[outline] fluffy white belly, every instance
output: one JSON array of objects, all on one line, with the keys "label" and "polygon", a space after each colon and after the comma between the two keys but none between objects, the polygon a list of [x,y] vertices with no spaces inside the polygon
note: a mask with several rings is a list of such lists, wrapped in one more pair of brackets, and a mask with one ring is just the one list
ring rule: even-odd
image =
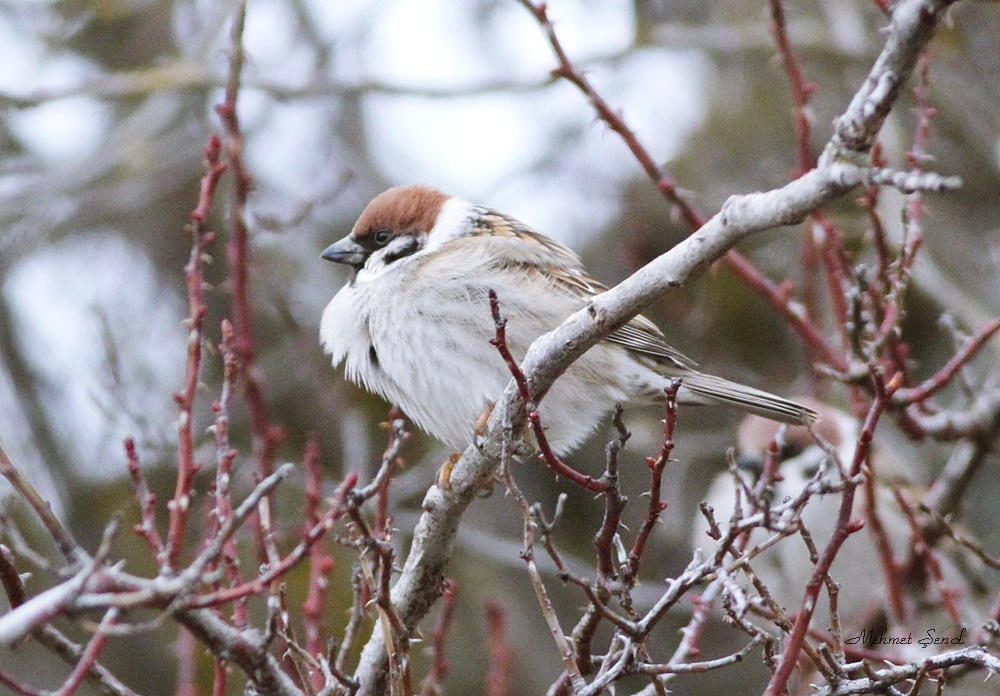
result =
[{"label": "fluffy white belly", "polygon": [[[405,292],[406,302],[370,302],[374,288],[358,283],[344,287],[325,310],[320,335],[335,365],[345,359],[347,377],[399,405],[417,425],[458,452],[472,441],[475,423],[490,403],[497,401],[512,377],[498,351],[489,341],[495,334],[485,287],[468,284],[438,284],[430,289],[413,282],[387,292]],[[570,451],[592,432],[615,403],[626,403],[652,373],[639,375],[634,367],[628,369],[623,350],[601,343],[581,358],[554,385],[538,408],[550,442],[557,452]],[[520,362],[532,340],[555,327],[582,302],[548,302],[546,309],[505,304],[501,294],[502,312],[508,317],[507,338],[512,355]],[[606,373],[609,369],[621,378],[609,384]],[[386,287],[378,291],[385,297]]]}]

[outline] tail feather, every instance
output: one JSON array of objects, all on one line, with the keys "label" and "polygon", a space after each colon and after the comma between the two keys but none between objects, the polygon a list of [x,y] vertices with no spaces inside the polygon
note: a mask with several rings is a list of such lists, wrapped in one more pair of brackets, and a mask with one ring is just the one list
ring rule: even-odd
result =
[{"label": "tail feather", "polygon": [[811,408],[755,388],[729,381],[719,377],[694,371],[686,371],[682,376],[682,388],[711,401],[733,406],[743,411],[776,421],[793,425],[808,425],[819,421],[819,414]]}]

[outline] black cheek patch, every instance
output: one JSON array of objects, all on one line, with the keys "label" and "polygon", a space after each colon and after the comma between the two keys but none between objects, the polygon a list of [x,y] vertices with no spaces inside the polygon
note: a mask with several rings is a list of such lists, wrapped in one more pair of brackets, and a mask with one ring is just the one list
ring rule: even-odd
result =
[{"label": "black cheek patch", "polygon": [[400,243],[392,249],[387,251],[385,255],[385,263],[388,264],[392,263],[399,259],[413,254],[419,250],[421,246],[420,242],[416,236],[409,235],[402,238],[405,243]]}]

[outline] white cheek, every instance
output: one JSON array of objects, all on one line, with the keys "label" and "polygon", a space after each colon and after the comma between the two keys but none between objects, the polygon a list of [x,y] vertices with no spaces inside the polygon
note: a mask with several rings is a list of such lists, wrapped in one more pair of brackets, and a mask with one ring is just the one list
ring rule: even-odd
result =
[{"label": "white cheek", "polygon": [[423,252],[430,252],[435,250],[448,242],[467,235],[471,232],[469,222],[474,205],[460,198],[452,197],[441,208],[436,222],[428,236],[428,240]]}]

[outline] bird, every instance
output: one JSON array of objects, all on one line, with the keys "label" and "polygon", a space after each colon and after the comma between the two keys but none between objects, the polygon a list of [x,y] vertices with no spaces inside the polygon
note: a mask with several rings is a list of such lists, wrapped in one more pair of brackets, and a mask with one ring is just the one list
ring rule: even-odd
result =
[{"label": "bird", "polygon": [[[455,451],[462,451],[474,440],[475,424],[500,396],[512,374],[490,339],[496,335],[488,297],[494,290],[506,319],[506,345],[519,363],[534,340],[553,329],[608,288],[588,275],[574,251],[513,217],[424,185],[392,187],[371,200],[348,235],[324,249],[321,258],[353,268],[353,276],[335,295],[322,314],[319,338],[335,367],[344,362],[346,378],[398,405],[420,428]],[[784,423],[809,424],[818,419],[815,410],[770,393],[698,371],[696,363],[669,345],[660,329],[640,314],[579,357],[556,381],[537,407],[551,449],[560,456],[577,448],[616,407],[665,403],[665,390],[674,378],[680,378],[679,403],[722,403]]]}]

